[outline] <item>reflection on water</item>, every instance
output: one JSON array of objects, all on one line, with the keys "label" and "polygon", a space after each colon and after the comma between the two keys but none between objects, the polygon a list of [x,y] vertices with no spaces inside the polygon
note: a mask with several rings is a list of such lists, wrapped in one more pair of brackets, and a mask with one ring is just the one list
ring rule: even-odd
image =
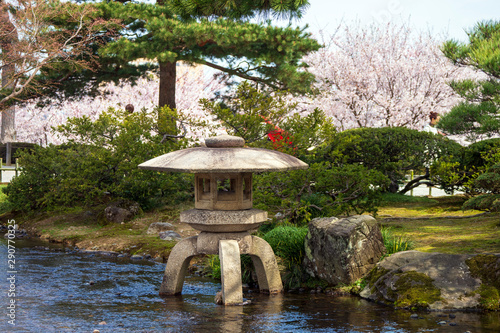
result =
[{"label": "reflection on water", "polygon": [[[397,311],[353,297],[333,297],[322,294],[289,294],[269,296],[248,292],[243,297],[253,300],[250,305],[229,307],[219,306],[214,303],[214,296],[221,285],[209,279],[190,276],[186,278],[182,297],[159,298],[158,293],[165,265],[148,262],[132,263],[127,259],[104,257],[22,248],[21,241],[16,240],[17,290],[16,327],[8,325],[3,312],[0,332],[92,332],[96,329],[103,332],[341,332],[500,332],[499,313],[482,314],[456,312],[450,317],[448,313],[420,313],[420,318],[412,319],[408,311]],[[2,277],[0,285],[2,291],[1,308],[4,312],[8,301],[6,293],[8,286],[6,279]],[[1,272],[7,272],[6,245],[4,241],[0,244]]]}]

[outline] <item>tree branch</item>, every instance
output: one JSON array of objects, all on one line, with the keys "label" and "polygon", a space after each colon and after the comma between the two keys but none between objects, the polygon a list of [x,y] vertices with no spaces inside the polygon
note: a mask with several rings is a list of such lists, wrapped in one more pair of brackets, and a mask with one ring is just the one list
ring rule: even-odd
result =
[{"label": "tree branch", "polygon": [[398,192],[400,194],[404,194],[412,189],[424,184],[432,186],[436,185],[429,182],[420,182],[423,180],[427,180],[430,178],[430,174],[428,169],[426,169],[426,173],[423,175],[415,178],[406,184],[406,185],[403,189]]},{"label": "tree branch", "polygon": [[219,70],[226,73],[238,76],[242,78],[256,82],[262,83],[274,89],[279,90],[283,90],[283,88],[269,82],[270,81],[259,77],[249,75],[244,73],[244,72],[238,70],[227,68],[204,60],[202,61],[197,62],[199,63]]}]

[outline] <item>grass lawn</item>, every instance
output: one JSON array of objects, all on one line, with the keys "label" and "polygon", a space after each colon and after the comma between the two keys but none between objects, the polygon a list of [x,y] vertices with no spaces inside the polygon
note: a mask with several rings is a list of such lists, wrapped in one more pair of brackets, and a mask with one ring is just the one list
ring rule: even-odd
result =
[{"label": "grass lawn", "polygon": [[383,226],[391,228],[392,233],[397,236],[407,236],[415,243],[415,250],[427,252],[457,253],[500,253],[500,213],[494,213],[482,214],[478,211],[462,211],[461,208],[464,198],[459,196],[445,197],[428,198],[424,197],[394,198],[389,198],[379,210],[379,220]]}]

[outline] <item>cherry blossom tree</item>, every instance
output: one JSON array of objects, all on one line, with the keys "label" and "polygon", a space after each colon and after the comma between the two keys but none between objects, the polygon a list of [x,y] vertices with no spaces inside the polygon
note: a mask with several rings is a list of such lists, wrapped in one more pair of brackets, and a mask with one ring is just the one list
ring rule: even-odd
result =
[{"label": "cherry blossom tree", "polygon": [[[61,64],[70,65],[76,70],[83,68],[88,68],[90,59],[82,57],[83,53],[90,54],[89,45],[103,36],[99,32],[105,27],[109,27],[110,23],[98,18],[93,18],[96,10],[89,6],[70,3],[62,3],[58,0],[0,0],[0,36],[1,46],[0,61],[2,68],[16,68],[10,75],[2,75],[3,79],[7,81],[5,85],[11,89],[3,89],[0,94],[0,105],[19,100],[28,90],[31,95],[37,93],[47,85],[56,83],[37,79],[41,70],[56,67]],[[67,26],[63,28],[58,20],[64,20]]]},{"label": "cherry blossom tree", "polygon": [[305,61],[310,66],[308,70],[316,76],[316,87],[319,94],[313,98],[301,99],[302,109],[309,110],[319,107],[332,117],[336,126],[341,130],[360,127],[386,127],[403,126],[414,129],[420,129],[428,119],[429,112],[447,113],[460,98],[446,82],[472,74],[474,73],[455,66],[440,52],[440,41],[428,34],[412,31],[408,24],[399,24],[372,25],[364,27],[358,25],[340,25],[325,47],[305,57]]},{"label": "cherry blossom tree", "polygon": [[[82,5],[56,0],[0,0],[0,61],[1,75],[0,98],[0,110],[2,114],[1,135],[1,143],[8,143],[16,140],[16,104],[34,96],[44,95],[47,88],[51,88],[58,83],[45,76],[44,72],[50,69],[60,69],[64,68],[67,73],[89,68],[92,58],[89,46],[101,40],[105,34],[111,34],[110,26],[116,23],[115,20],[108,21],[93,17],[97,11],[88,5]],[[7,145],[7,163],[10,163],[10,145]]]},{"label": "cherry blossom tree", "polygon": [[[105,84],[100,89],[102,93],[95,97],[87,96],[79,99],[67,100],[61,104],[55,101],[38,108],[36,100],[22,106],[18,111],[18,120],[17,133],[19,141],[36,143],[44,145],[52,143],[59,144],[63,142],[64,138],[57,137],[51,131],[51,127],[66,123],[67,117],[76,117],[87,116],[95,120],[100,113],[111,107],[124,109],[129,103],[137,110],[144,108],[152,110],[157,106],[159,77],[152,73],[146,78],[138,79],[135,84],[124,81],[119,84],[112,82]],[[177,84],[176,84],[178,100],[177,106],[184,118],[185,123],[186,136],[193,138],[201,138],[208,135],[207,131],[214,130],[224,134],[224,128],[217,129],[210,116],[205,113],[199,105],[198,101],[203,98],[213,98],[215,93],[224,89],[225,84],[214,78],[214,73],[207,73],[202,66],[190,66],[186,64],[178,66]],[[203,122],[214,125],[205,129],[200,126],[189,126],[189,123],[198,123]]]}]

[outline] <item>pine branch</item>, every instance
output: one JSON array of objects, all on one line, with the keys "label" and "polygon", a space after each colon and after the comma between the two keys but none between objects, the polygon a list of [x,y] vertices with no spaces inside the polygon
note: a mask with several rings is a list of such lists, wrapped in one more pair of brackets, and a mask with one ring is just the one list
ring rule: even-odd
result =
[{"label": "pine branch", "polygon": [[219,70],[229,74],[238,76],[245,79],[265,84],[270,87],[277,90],[283,90],[283,88],[276,85],[270,82],[270,80],[267,80],[260,77],[254,76],[249,75],[241,71],[234,69],[227,68],[222,66],[211,63],[205,60],[204,60],[197,62],[199,63]]}]

